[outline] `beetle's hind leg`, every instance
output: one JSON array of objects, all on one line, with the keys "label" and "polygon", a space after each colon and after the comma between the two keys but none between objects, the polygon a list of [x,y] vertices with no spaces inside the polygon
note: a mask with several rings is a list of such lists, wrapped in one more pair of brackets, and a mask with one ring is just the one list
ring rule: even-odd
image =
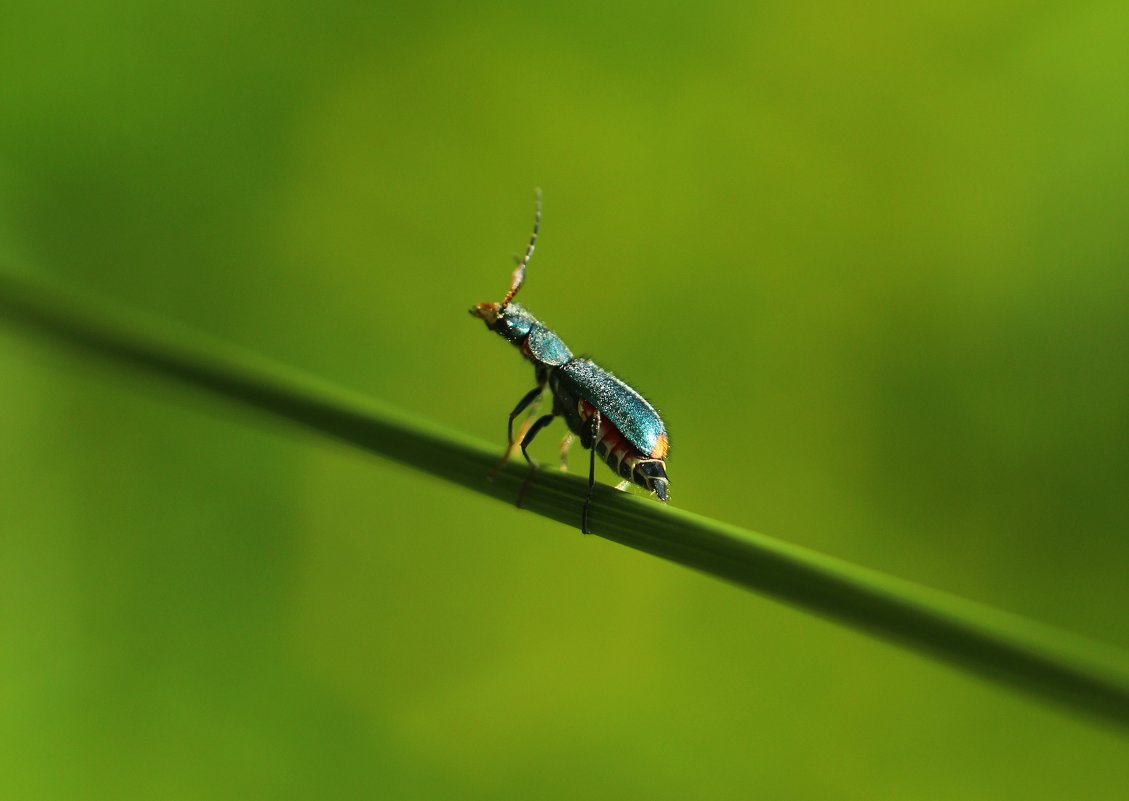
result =
[{"label": "beetle's hind leg", "polygon": [[555,414],[547,414],[537,419],[527,431],[521,441],[521,453],[529,464],[529,471],[517,497],[516,504],[518,508],[522,506],[523,499],[532,478],[538,467],[528,454],[527,448],[539,431],[549,424],[555,418]]}]

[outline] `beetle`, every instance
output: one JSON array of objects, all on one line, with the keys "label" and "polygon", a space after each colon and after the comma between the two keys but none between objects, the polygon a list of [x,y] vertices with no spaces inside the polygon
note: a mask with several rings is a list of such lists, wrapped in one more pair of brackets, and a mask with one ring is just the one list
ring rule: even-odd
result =
[{"label": "beetle", "polygon": [[514,345],[533,366],[537,385],[522,397],[509,415],[507,427],[507,448],[495,472],[509,460],[515,446],[514,419],[541,398],[546,388],[552,393],[553,409],[519,431],[521,452],[530,467],[515,504],[519,507],[537,467],[526,450],[537,434],[557,417],[563,417],[569,430],[561,444],[561,470],[567,470],[566,454],[575,436],[583,447],[590,450],[588,488],[581,518],[581,531],[588,534],[588,520],[595,478],[595,459],[597,454],[622,480],[617,488],[624,489],[632,483],[643,487],[665,503],[669,497],[666,464],[670,443],[666,427],[655,408],[634,389],[587,358],[575,357],[560,337],[513,300],[524,283],[525,272],[535,249],[541,225],[541,193],[536,191],[533,231],[523,257],[517,261],[509,289],[501,303],[479,303],[469,313],[483,321],[487,327]]}]

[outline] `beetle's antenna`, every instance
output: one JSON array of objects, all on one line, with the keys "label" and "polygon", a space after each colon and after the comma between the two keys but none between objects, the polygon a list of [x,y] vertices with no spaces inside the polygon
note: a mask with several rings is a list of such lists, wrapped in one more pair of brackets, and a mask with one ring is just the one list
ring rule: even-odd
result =
[{"label": "beetle's antenna", "polygon": [[535,216],[532,234],[524,256],[518,264],[512,275],[511,286],[500,305],[501,309],[505,309],[523,285],[525,271],[534,251],[540,228],[542,210],[541,191],[538,187],[535,191]]}]

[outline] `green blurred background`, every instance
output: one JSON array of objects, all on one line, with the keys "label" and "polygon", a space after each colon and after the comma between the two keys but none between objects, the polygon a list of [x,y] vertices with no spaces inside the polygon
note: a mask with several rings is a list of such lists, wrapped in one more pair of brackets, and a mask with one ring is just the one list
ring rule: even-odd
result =
[{"label": "green blurred background", "polygon": [[[0,258],[192,326],[500,445],[506,412],[530,385],[529,367],[465,312],[472,303],[500,299],[530,224],[532,187],[545,188],[544,232],[521,299],[579,352],[591,353],[653,397],[673,431],[672,492],[675,504],[1129,648],[1129,16],[1125,2],[762,3],[405,3],[197,2],[179,10],[157,3],[6,0],[0,10]],[[1124,799],[1129,793],[1129,743],[1111,731],[792,609],[186,391],[66,354],[0,329],[0,796],[7,798],[703,798]],[[547,435],[537,454],[552,462],[557,438]]]}]

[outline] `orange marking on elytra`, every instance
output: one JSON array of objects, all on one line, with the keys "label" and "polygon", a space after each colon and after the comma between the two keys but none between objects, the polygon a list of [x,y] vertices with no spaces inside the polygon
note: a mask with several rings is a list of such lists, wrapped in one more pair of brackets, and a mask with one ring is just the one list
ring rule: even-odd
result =
[{"label": "orange marking on elytra", "polygon": [[669,450],[669,441],[667,436],[664,434],[658,437],[656,444],[650,455],[651,458],[660,459],[665,459]]}]

